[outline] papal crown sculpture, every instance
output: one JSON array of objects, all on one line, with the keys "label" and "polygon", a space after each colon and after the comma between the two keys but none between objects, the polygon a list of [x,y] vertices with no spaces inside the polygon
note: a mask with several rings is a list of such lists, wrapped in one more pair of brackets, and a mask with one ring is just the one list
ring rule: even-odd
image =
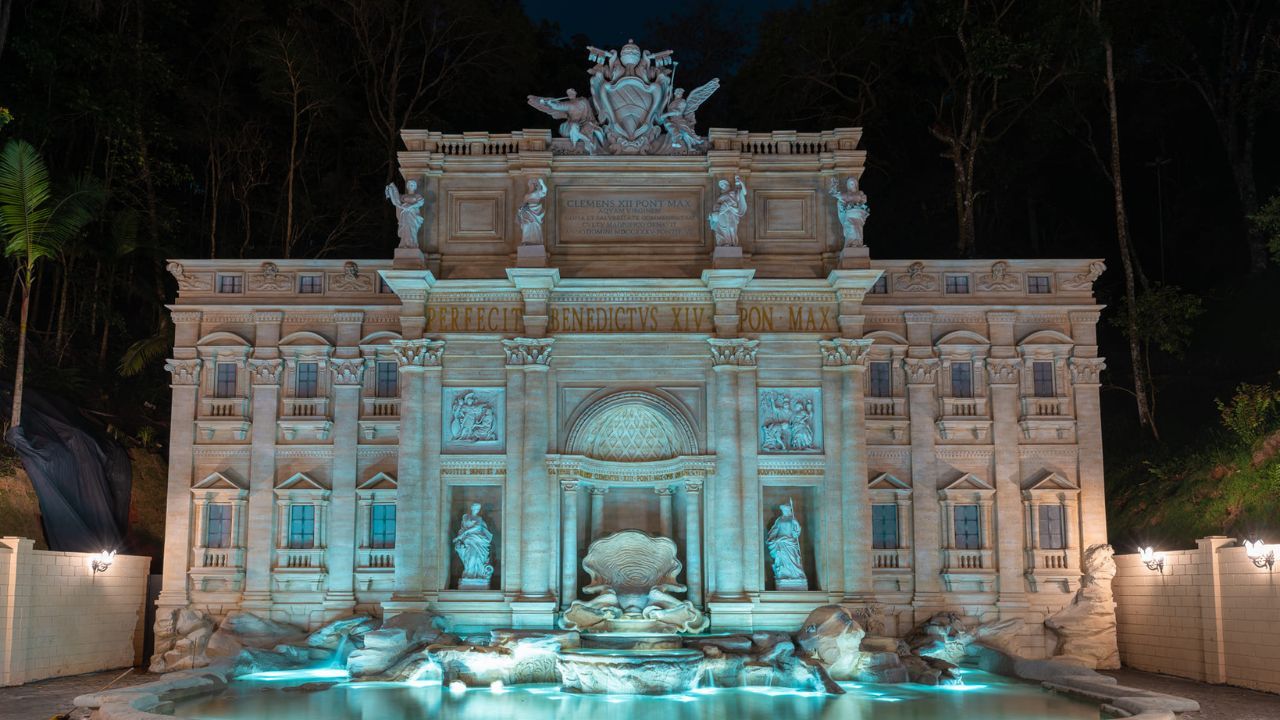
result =
[{"label": "papal crown sculpture", "polygon": [[682,155],[702,152],[706,141],[695,133],[695,112],[720,86],[716,78],[685,95],[684,90],[673,85],[677,65],[670,49],[653,54],[630,41],[619,50],[605,50],[588,46],[589,59],[596,64],[589,70],[592,100],[579,97],[574,89],[569,89],[563,98],[528,96],[528,104],[564,122],[560,125],[560,134],[571,141],[571,154],[604,155]]}]

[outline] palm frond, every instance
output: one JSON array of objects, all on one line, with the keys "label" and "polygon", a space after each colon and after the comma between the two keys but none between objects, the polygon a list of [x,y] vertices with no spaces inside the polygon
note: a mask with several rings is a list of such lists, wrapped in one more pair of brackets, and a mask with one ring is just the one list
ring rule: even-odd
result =
[{"label": "palm frond", "polygon": [[141,373],[150,365],[167,354],[174,341],[174,330],[172,324],[166,320],[156,333],[148,337],[138,340],[127,348],[118,365],[118,371],[123,377],[135,376]]},{"label": "palm frond", "polygon": [[4,252],[6,256],[18,256],[29,266],[34,260],[54,254],[57,249],[49,244],[48,227],[54,210],[50,203],[52,191],[47,168],[34,147],[21,139],[10,139],[0,152],[0,231],[4,237]]}]

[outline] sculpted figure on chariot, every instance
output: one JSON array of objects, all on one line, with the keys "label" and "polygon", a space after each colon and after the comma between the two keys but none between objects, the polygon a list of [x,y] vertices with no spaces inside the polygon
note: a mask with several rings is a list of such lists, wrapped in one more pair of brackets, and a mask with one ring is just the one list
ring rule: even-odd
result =
[{"label": "sculpted figure on chariot", "polygon": [[695,112],[720,86],[716,78],[685,95],[683,89],[674,88],[675,63],[671,51],[649,52],[630,41],[619,50],[606,50],[588,46],[588,59],[596,64],[589,70],[592,97],[590,103],[570,89],[565,98],[528,97],[529,105],[564,121],[559,133],[570,141],[569,152],[589,154],[638,154],[655,155],[690,154],[701,150],[706,141],[695,133]]}]

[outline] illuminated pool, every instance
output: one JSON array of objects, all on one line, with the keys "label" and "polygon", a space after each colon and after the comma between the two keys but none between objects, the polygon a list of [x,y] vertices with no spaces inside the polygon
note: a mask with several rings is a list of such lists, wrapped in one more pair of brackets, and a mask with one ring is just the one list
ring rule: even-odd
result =
[{"label": "illuminated pool", "polygon": [[975,671],[965,672],[965,685],[937,688],[914,685],[878,685],[841,683],[848,694],[840,696],[775,688],[701,689],[682,694],[659,696],[583,695],[561,692],[557,686],[529,685],[490,689],[453,689],[431,682],[409,683],[334,683],[336,677],[319,674],[279,673],[240,678],[219,695],[178,703],[175,716],[203,720],[243,720],[265,718],[272,720],[396,720],[510,718],[541,720],[569,718],[663,720],[759,719],[886,720],[956,720],[963,718],[990,720],[1099,720],[1099,706],[1050,693],[1035,686]]}]

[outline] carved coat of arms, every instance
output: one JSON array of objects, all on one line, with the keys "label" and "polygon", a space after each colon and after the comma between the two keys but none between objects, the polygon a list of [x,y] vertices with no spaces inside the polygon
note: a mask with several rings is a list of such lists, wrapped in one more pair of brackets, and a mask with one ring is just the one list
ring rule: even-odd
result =
[{"label": "carved coat of arms", "polygon": [[529,105],[563,121],[559,133],[569,141],[567,152],[593,155],[606,154],[692,154],[704,151],[705,140],[695,133],[695,112],[720,86],[717,78],[685,95],[683,89],[674,87],[675,63],[670,50],[653,53],[629,41],[619,51],[588,47],[589,59],[596,64],[589,70],[592,97],[590,103],[570,89],[563,98],[528,96]]}]

